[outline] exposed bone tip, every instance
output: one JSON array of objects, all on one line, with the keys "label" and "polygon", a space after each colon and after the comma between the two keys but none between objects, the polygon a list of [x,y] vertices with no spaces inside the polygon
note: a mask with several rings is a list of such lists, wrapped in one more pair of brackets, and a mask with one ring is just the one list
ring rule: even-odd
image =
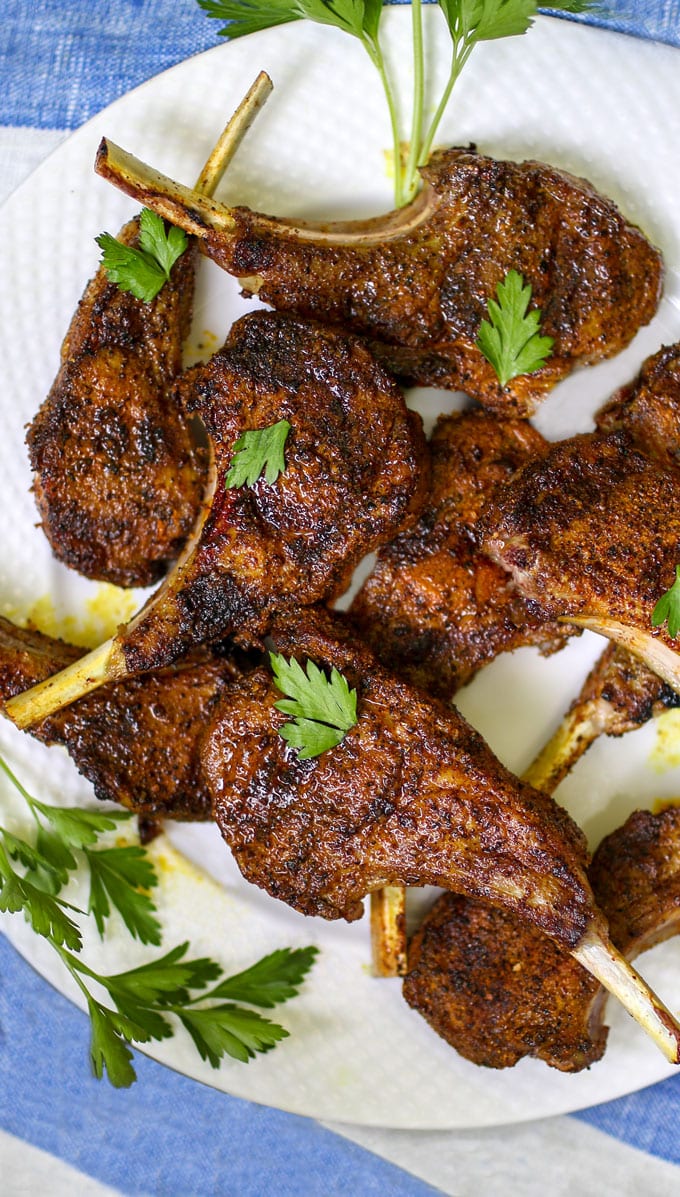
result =
[{"label": "exposed bone tip", "polygon": [[407,971],[407,950],[405,926],[405,891],[403,887],[389,885],[372,892],[370,896],[370,908],[372,959],[373,974],[378,977],[389,977],[404,976]]},{"label": "exposed bone tip", "polygon": [[592,929],[572,951],[572,955],[618,999],[628,1012],[651,1037],[671,1064],[680,1064],[680,1023],[649,987],[643,979],[614,946]]},{"label": "exposed bone tip", "polygon": [[7,701],[4,707],[4,713],[19,729],[24,730],[34,725],[93,690],[108,682],[120,679],[126,672],[125,659],[117,638],[105,642],[58,673]]}]

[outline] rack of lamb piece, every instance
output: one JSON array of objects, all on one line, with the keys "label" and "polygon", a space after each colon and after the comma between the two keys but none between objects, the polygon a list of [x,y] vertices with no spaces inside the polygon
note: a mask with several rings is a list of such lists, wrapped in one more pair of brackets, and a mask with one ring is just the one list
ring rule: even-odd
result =
[{"label": "rack of lamb piece", "polygon": [[[224,346],[209,362],[187,371],[178,386],[183,407],[201,417],[213,452],[212,488],[192,538],[181,557],[140,613],[112,639],[66,670],[6,704],[6,713],[22,727],[33,723],[102,683],[168,665],[194,645],[237,635],[243,644],[259,643],[276,611],[332,598],[343,592],[358,561],[416,521],[429,484],[428,454],[420,417],[406,409],[403,394],[358,339],[286,314],[261,312],[247,315],[234,325]],[[231,487],[226,482],[237,442],[249,431],[270,428],[284,419],[290,426],[285,444],[285,469],[270,483],[263,474],[250,485]]]},{"label": "rack of lamb piece", "polygon": [[680,1026],[610,944],[604,920],[596,906],[586,877],[587,857],[584,836],[554,800],[519,781],[500,764],[483,740],[458,713],[387,673],[340,615],[317,609],[275,619],[270,633],[278,653],[313,662],[320,670],[338,670],[358,694],[358,720],[337,746],[312,759],[301,759],[280,733],[286,719],[275,704],[281,697],[269,672],[257,669],[231,688],[228,703],[217,708],[203,748],[203,765],[212,795],[214,817],[245,878],[304,913],[351,920],[360,917],[365,894],[384,885],[436,885],[499,905],[547,933],[617,995],[673,1060],[678,1060]]},{"label": "rack of lamb piece", "polygon": [[[197,648],[177,663],[157,672],[107,685],[35,725],[30,733],[43,743],[64,745],[80,772],[92,783],[98,799],[118,802],[139,815],[142,827],[165,817],[184,820],[206,820],[211,817],[210,798],[200,764],[199,742],[217,701],[235,679],[241,676],[242,668],[235,655],[218,649]],[[0,704],[83,657],[85,650],[30,629],[20,628],[0,617]]]},{"label": "rack of lamb piece", "polygon": [[[34,491],[42,526],[56,558],[88,577],[124,586],[145,586],[158,581],[182,548],[198,516],[207,475],[207,459],[188,420],[176,402],[173,386],[182,369],[182,348],[190,330],[198,244],[191,238],[158,294],[148,302],[117,286],[101,265],[84,292],[63,343],[60,369],[49,393],[28,429],[27,441],[34,478]],[[267,77],[260,75],[228,123],[201,172],[196,187],[203,196],[212,195],[247,130],[272,87]],[[136,217],[122,228],[117,239],[127,247],[139,248],[140,218]]]},{"label": "rack of lamb piece", "polygon": [[[379,552],[376,565],[351,604],[351,613],[363,637],[386,668],[437,696],[447,700],[483,666],[501,653],[530,643],[546,654],[560,649],[575,630],[545,618],[541,610],[523,598],[506,572],[479,551],[477,524],[484,506],[492,500],[495,489],[532,456],[547,452],[548,444],[526,420],[497,420],[487,412],[476,410],[440,417],[430,440],[433,483],[416,527],[398,536]],[[406,968],[405,894],[393,886],[371,893],[371,935],[374,972],[380,976],[402,975]]]},{"label": "rack of lamb piece", "polygon": [[[509,1067],[525,1056],[534,1056],[563,1071],[576,1072],[600,1059],[606,1048],[608,1030],[604,1023],[605,990],[565,951],[530,924],[510,912],[458,894],[446,893],[436,901],[409,944],[409,973],[403,987],[405,998],[456,1051],[475,1063],[495,1068]],[[659,812],[638,811],[599,844],[587,873],[596,899],[608,919],[612,941],[628,961],[680,931],[680,810],[676,807]]]},{"label": "rack of lamb piece", "polygon": [[677,346],[663,349],[646,362],[637,380],[617,395],[600,413],[597,431],[555,443],[544,456],[530,460],[499,490],[480,518],[481,549],[506,570],[523,596],[537,605],[547,619],[558,619],[600,632],[637,656],[676,691],[680,691],[680,658],[668,629],[651,625],[656,602],[671,586],[680,557],[680,477],[674,447],[678,440],[680,391]]},{"label": "rack of lamb piece", "polygon": [[[302,223],[260,215],[245,207],[227,208],[168,179],[105,139],[99,149],[95,170],[124,191],[201,240],[204,252],[241,281],[242,286],[274,307],[352,330],[367,340],[376,356],[402,381],[461,390],[501,415],[529,415],[543,396],[578,363],[587,364],[618,353],[654,315],[660,298],[662,278],[661,256],[610,200],[598,194],[588,183],[541,163],[497,161],[471,150],[453,149],[436,152],[421,170],[423,189],[409,206],[381,217],[356,222]],[[552,356],[540,370],[514,378],[504,387],[476,344],[488,302],[510,270],[519,272],[532,289],[532,302],[542,313],[542,332],[554,339]]]},{"label": "rack of lamb piece", "polygon": [[351,613],[363,637],[386,667],[438,697],[450,699],[483,666],[502,652],[534,643],[546,654],[559,650],[574,631],[546,618],[538,606],[525,600],[505,571],[480,552],[477,526],[483,507],[492,502],[495,490],[529,459],[547,452],[549,443],[525,420],[498,421],[486,412],[477,410],[440,417],[430,440],[433,483],[416,527],[398,536],[379,552],[377,563],[352,603]]}]

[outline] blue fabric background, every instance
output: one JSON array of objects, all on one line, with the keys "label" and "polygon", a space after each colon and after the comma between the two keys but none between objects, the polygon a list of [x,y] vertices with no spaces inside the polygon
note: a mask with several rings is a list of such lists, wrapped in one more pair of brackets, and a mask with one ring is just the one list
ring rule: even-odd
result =
[{"label": "blue fabric background", "polygon": [[[170,66],[218,43],[219,21],[209,19],[194,0],[71,0],[43,0],[39,4],[20,0],[3,0],[0,27],[0,124],[71,130],[133,87]],[[680,45],[680,0],[607,0],[609,18],[588,18],[591,22]]]},{"label": "blue fabric background", "polygon": [[438,1191],[309,1120],[233,1098],[176,1074],[138,1053],[134,1059],[139,1081],[129,1090],[117,1090],[89,1075],[89,1020],[66,999],[54,992],[0,935],[0,1126],[132,1197],[332,1197],[430,1197]]}]

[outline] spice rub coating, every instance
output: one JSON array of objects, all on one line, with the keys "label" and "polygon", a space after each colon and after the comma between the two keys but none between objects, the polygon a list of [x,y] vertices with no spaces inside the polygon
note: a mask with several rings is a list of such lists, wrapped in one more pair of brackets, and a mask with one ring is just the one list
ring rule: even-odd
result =
[{"label": "spice rub coating", "polygon": [[363,896],[380,886],[434,884],[482,897],[516,911],[571,948],[598,919],[585,876],[586,853],[583,835],[563,810],[548,797],[521,783],[500,764],[483,740],[460,715],[389,674],[357,638],[350,622],[319,609],[276,621],[271,632],[277,652],[341,671],[358,695],[358,721],[337,747],[311,760],[301,760],[278,733],[286,718],[274,706],[281,696],[268,673],[260,669],[232,688],[228,705],[218,709],[204,743],[203,766],[213,797],[214,817],[245,878],[304,913],[351,920],[361,916]]},{"label": "spice rub coating", "polygon": [[[401,391],[358,340],[286,314],[262,312],[244,317],[234,325],[224,347],[206,364],[186,372],[179,387],[185,408],[200,415],[212,444],[218,480],[212,504],[190,557],[172,577],[144,618],[123,634],[122,645],[130,670],[156,668],[192,644],[238,633],[245,642],[260,637],[277,611],[340,595],[361,558],[416,521],[429,484],[429,459],[420,417],[407,410]],[[265,428],[285,418],[291,426],[284,448],[285,469],[272,484],[262,476],[250,487],[226,488],[225,477],[232,461],[234,444],[246,431]]]},{"label": "spice rub coating", "polygon": [[445,893],[436,901],[409,944],[408,972],[403,984],[404,999],[461,1055],[478,1065],[499,1069],[514,1066],[523,1056],[537,1057],[558,1070],[574,1072],[589,1066],[604,1054],[608,1032],[601,1019],[606,995],[600,984],[575,959],[535,927],[508,911],[453,893]]},{"label": "spice rub coating", "polygon": [[[457,1052],[476,1063],[496,1068],[510,1067],[524,1056],[536,1056],[557,1069],[576,1072],[600,1059],[606,1047],[607,1029],[603,1023],[605,991],[570,955],[530,924],[511,913],[449,892],[438,898],[410,943],[409,972],[402,988],[406,999]],[[638,810],[623,825],[600,843],[588,871],[596,900],[609,921],[612,941],[629,960],[680,930],[680,808],[670,808],[659,814]]]},{"label": "spice rub coating", "polygon": [[[149,585],[158,579],[178,554],[198,514],[207,465],[186,420],[172,398],[172,386],[182,367],[182,344],[189,331],[193,298],[195,248],[192,243],[173,266],[171,277],[155,299],[146,304],[110,282],[102,266],[87,286],[63,343],[60,368],[49,394],[28,429],[27,441],[34,477],[34,492],[44,531],[57,558],[86,576],[124,586]],[[136,247],[140,225],[136,219],[124,227],[119,240]]]},{"label": "spice rub coating", "polygon": [[[545,456],[533,459],[500,489],[482,518],[482,548],[511,575],[522,594],[539,605],[546,617],[593,616],[636,628],[646,634],[651,631],[651,614],[658,599],[674,581],[680,538],[680,473],[644,455],[624,430],[607,434],[584,434],[553,445]],[[665,628],[658,628],[655,635],[672,650],[676,646]]]},{"label": "spice rub coating", "polygon": [[594,741],[602,735],[618,737],[641,726],[664,711],[680,706],[680,695],[628,651],[615,644],[609,644],[593,666],[580,691],[558,728],[529,769],[526,779],[551,794]]},{"label": "spice rub coating", "polygon": [[609,921],[612,939],[629,959],[680,931],[680,807],[670,806],[656,814],[646,811],[635,811],[623,826],[604,839],[595,853],[589,871],[591,881]]},{"label": "spice rub coating", "polygon": [[[638,229],[627,222],[614,205],[587,182],[541,163],[499,161],[471,151],[456,148],[435,153],[421,171],[425,188],[411,208],[366,222],[294,227],[292,222],[265,219],[245,208],[230,209],[231,228],[203,230],[206,252],[272,306],[345,327],[367,338],[379,359],[404,382],[463,390],[497,413],[529,415],[543,395],[579,363],[590,363],[619,352],[652,317],[659,302],[662,277],[661,257]],[[513,268],[532,286],[532,305],[542,309],[541,331],[554,339],[553,355],[539,372],[515,378],[503,388],[475,343],[497,286]]]},{"label": "spice rub coating", "polygon": [[[230,656],[198,649],[174,666],[154,674],[105,686],[36,725],[30,733],[47,744],[63,744],[80,772],[92,783],[98,799],[115,801],[144,816],[194,820],[210,818],[210,798],[200,768],[199,741],[218,699],[241,672]],[[33,630],[21,629],[0,617],[0,702],[53,674],[84,654],[83,650]]]},{"label": "spice rub coating", "polygon": [[648,455],[667,468],[678,468],[680,464],[680,343],[663,347],[645,361],[638,376],[629,384],[618,391],[596,416],[597,428],[603,432],[622,430],[627,432],[638,446]]},{"label": "spice rub coating", "polygon": [[353,602],[351,612],[363,636],[386,667],[441,698],[451,697],[479,668],[502,652],[533,643],[547,654],[561,648],[571,633],[566,627],[547,620],[540,607],[519,593],[508,573],[479,551],[478,519],[486,504],[493,502],[494,491],[531,457],[546,452],[549,444],[525,421],[511,420],[500,422],[480,410],[440,418],[431,438],[432,485],[425,507],[415,528],[399,536],[380,551],[376,565]]}]

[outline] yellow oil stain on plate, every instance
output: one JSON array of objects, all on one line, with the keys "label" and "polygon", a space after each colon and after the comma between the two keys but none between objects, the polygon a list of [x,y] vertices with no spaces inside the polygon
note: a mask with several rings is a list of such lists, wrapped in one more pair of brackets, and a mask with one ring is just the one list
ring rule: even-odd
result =
[{"label": "yellow oil stain on plate", "polygon": [[661,714],[655,721],[655,741],[648,758],[649,764],[656,772],[661,773],[680,766],[680,709],[672,709]]},{"label": "yellow oil stain on plate", "polygon": [[105,583],[97,585],[91,597],[86,600],[81,610],[76,612],[65,612],[59,609],[52,596],[48,594],[36,599],[27,611],[11,608],[5,605],[4,613],[7,618],[20,625],[32,627],[45,634],[85,648],[94,648],[115,633],[119,625],[128,621],[141,606],[140,594]]}]

